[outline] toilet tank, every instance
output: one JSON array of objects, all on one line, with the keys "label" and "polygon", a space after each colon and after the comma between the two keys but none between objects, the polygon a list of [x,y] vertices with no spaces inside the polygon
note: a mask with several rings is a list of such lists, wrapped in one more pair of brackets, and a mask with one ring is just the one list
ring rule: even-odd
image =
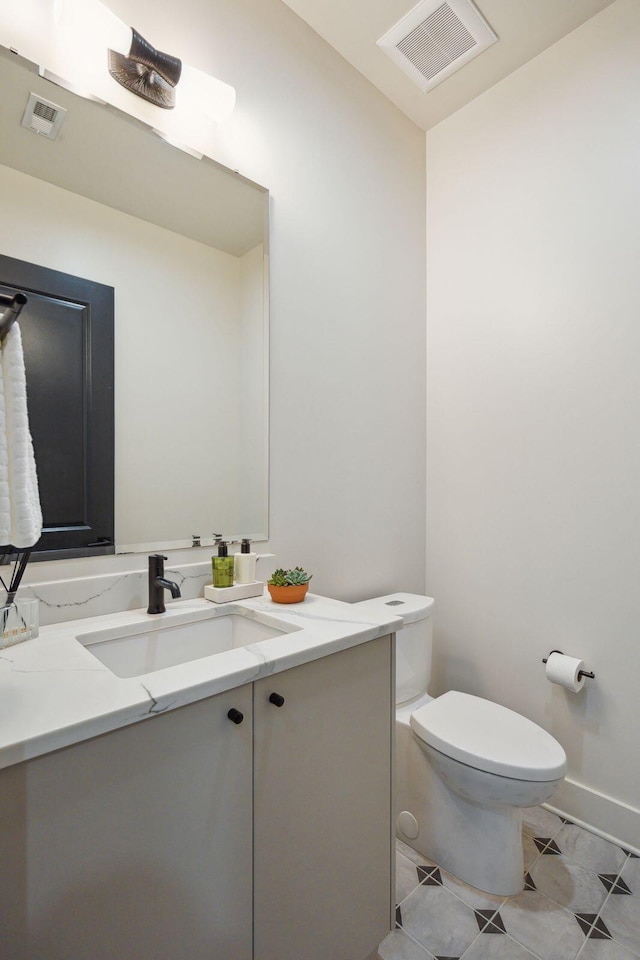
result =
[{"label": "toilet tank", "polygon": [[431,675],[432,641],[432,616],[434,598],[406,593],[396,593],[353,604],[366,613],[366,609],[378,613],[391,613],[403,619],[403,627],[396,632],[396,703],[401,704],[413,699],[428,691]]}]

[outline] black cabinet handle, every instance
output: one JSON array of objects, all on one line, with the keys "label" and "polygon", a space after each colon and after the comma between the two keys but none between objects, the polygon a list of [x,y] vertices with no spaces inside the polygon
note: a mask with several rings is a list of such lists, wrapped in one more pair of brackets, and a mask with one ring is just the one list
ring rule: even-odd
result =
[{"label": "black cabinet handle", "polygon": [[239,724],[243,722],[244,717],[243,713],[235,708],[231,708],[227,713],[227,717],[235,724]]},{"label": "black cabinet handle", "polygon": [[278,707],[282,707],[285,701],[284,697],[279,694],[274,692],[269,697],[269,702],[273,704]]}]

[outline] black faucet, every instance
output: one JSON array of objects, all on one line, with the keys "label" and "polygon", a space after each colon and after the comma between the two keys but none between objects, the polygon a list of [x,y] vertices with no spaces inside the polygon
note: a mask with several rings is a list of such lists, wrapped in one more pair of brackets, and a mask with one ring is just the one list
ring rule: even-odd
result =
[{"label": "black faucet", "polygon": [[168,558],[159,554],[149,555],[149,570],[148,574],[149,596],[148,614],[159,614],[165,612],[164,593],[165,590],[170,590],[173,599],[179,598],[181,594],[180,588],[177,583],[169,580],[164,577],[164,561]]}]

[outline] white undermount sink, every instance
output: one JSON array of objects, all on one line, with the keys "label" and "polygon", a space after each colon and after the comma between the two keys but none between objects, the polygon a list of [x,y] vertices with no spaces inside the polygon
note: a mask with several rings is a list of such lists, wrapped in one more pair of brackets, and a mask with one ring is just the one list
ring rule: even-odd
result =
[{"label": "white undermount sink", "polygon": [[77,640],[94,656],[117,676],[123,678],[137,677],[166,668],[236,649],[301,629],[286,624],[276,627],[236,613],[201,618],[163,620],[161,615],[158,623],[139,624],[104,629],[77,636]]}]

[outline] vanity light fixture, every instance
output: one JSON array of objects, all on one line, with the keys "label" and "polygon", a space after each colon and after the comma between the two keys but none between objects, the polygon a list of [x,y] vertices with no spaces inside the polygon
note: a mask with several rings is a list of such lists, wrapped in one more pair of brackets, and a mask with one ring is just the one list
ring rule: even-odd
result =
[{"label": "vanity light fixture", "polygon": [[113,107],[138,119],[166,140],[197,156],[215,156],[218,145],[217,125],[225,122],[232,114],[235,104],[235,91],[233,87],[191,66],[172,53],[164,53],[152,45],[137,29],[133,30],[99,0],[3,0],[0,4],[0,44],[38,65],[41,76],[79,95]]},{"label": "vanity light fixture", "polygon": [[[56,76],[73,84],[74,88],[123,110],[154,126],[161,128],[176,140],[185,140],[184,129],[193,130],[205,119],[218,123],[227,119],[232,113],[235,103],[235,90],[230,86],[190,66],[176,56],[159,51],[136,29],[129,27],[99,0],[54,0],[52,63],[45,64]],[[164,108],[162,120],[158,120],[158,107]]]}]

